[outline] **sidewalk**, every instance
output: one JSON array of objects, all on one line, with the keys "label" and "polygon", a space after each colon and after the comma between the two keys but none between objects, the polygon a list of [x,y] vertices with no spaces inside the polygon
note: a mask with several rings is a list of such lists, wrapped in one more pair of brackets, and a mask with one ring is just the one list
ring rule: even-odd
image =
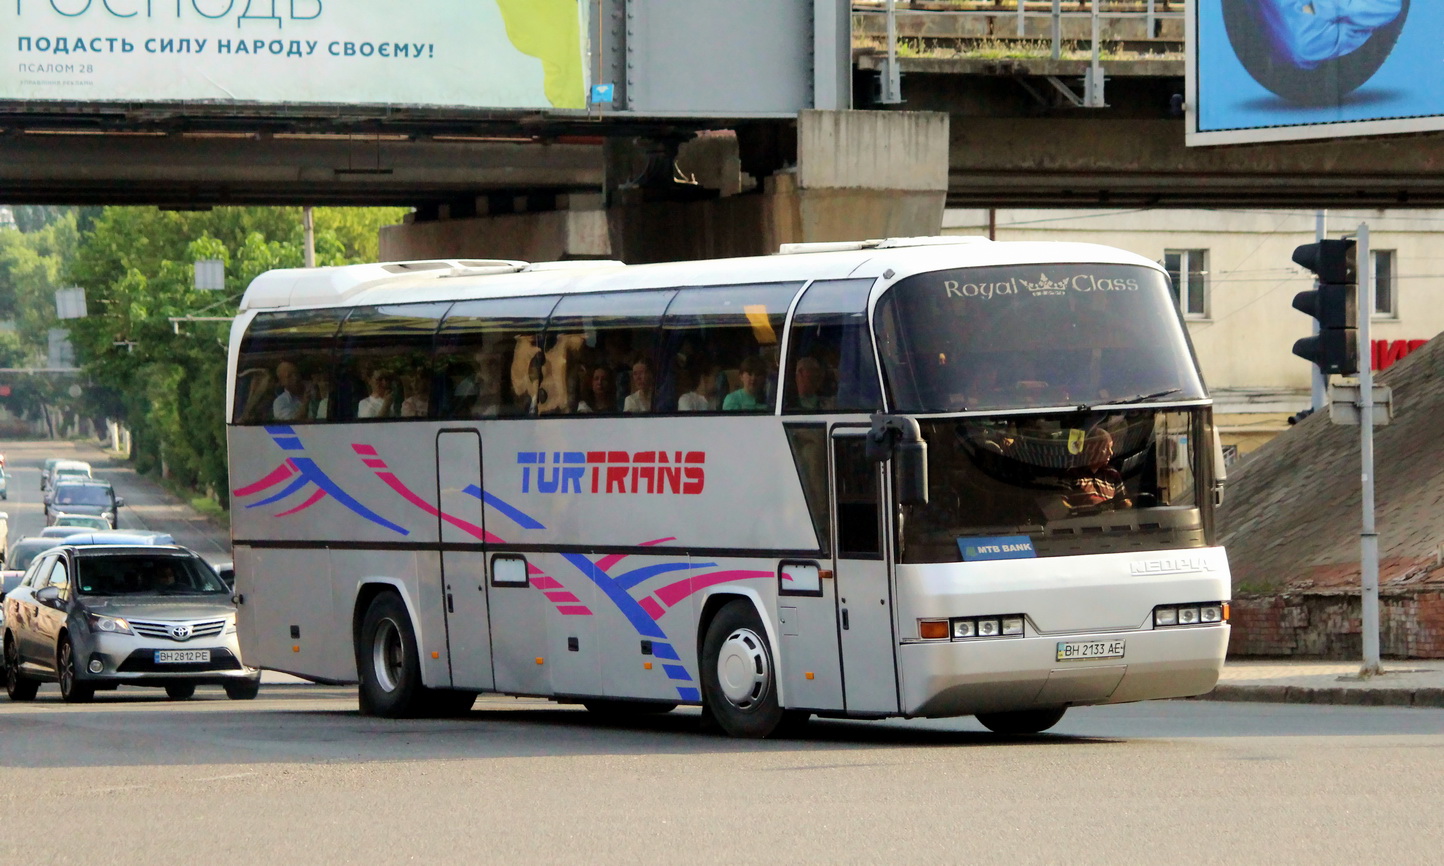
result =
[{"label": "sidewalk", "polygon": [[1272,660],[1268,661],[1230,661],[1225,665],[1218,686],[1200,700],[1274,702],[1387,706],[1444,707],[1444,660],[1385,660],[1384,674],[1366,679],[1359,676],[1361,662]]}]

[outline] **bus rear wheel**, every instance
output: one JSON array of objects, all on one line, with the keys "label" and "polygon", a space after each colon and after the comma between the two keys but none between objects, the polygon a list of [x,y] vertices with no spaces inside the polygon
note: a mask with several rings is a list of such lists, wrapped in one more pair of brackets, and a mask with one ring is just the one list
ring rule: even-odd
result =
[{"label": "bus rear wheel", "polygon": [[775,664],[762,622],[750,602],[738,599],[724,605],[708,626],[703,645],[701,672],[704,710],[728,735],[743,738],[763,738],[785,733],[794,727],[791,723],[798,714],[783,710],[778,703]]},{"label": "bus rear wheel", "polygon": [[373,599],[367,609],[357,635],[355,648],[360,682],[359,701],[361,714],[392,718],[403,718],[426,714],[428,693],[423,686],[415,634],[407,611],[399,596],[391,592],[384,592]]},{"label": "bus rear wheel", "polygon": [[977,714],[975,718],[992,732],[1004,735],[1024,735],[1041,733],[1057,724],[1067,711],[1065,707],[1006,712]]}]

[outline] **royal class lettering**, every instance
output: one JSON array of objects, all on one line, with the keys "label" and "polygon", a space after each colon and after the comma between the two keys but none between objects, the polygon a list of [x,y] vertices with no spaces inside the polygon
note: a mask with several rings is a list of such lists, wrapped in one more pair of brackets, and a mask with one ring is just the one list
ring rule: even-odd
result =
[{"label": "royal class lettering", "polygon": [[563,452],[529,451],[517,453],[517,462],[522,469],[521,492],[548,494],[669,494],[694,495],[702,493],[705,483],[706,452],[697,451],[607,451]]},{"label": "royal class lettering", "polygon": [[1080,274],[1067,279],[1053,279],[1043,272],[1035,279],[1010,278],[1004,281],[976,282],[944,281],[943,286],[947,297],[991,299],[1002,296],[1024,294],[1031,296],[1064,296],[1071,290],[1083,293],[1102,292],[1139,291],[1139,282],[1135,279],[1111,278],[1101,278],[1091,274]]}]

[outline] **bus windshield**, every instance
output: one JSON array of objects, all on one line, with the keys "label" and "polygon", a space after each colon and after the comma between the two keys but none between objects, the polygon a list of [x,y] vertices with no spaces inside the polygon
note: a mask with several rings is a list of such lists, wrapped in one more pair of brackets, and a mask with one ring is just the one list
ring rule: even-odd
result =
[{"label": "bus windshield", "polygon": [[878,302],[874,325],[894,411],[917,413],[1070,406],[1204,398],[1205,393],[1165,274],[1147,267],[1094,264],[1052,264],[1042,265],[960,269],[921,274],[899,282]]},{"label": "bus windshield", "polygon": [[970,539],[1027,535],[1037,556],[1101,553],[1133,550],[1198,548],[1206,545],[1205,520],[1197,480],[1204,456],[1194,444],[1211,440],[1207,408],[1183,410],[1140,409],[1106,412],[1087,411],[983,418],[926,419],[920,423],[929,448],[929,503],[910,508],[902,525],[900,559],[904,562],[948,562],[964,560]]}]

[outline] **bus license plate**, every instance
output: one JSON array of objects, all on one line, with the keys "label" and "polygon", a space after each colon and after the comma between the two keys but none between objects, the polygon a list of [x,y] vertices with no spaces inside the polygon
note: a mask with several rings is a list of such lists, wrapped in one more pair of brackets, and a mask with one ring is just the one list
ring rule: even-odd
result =
[{"label": "bus license plate", "polygon": [[1120,658],[1124,657],[1125,641],[1121,639],[1117,640],[1083,642],[1057,642],[1057,661],[1067,661]]},{"label": "bus license plate", "polygon": [[159,664],[168,663],[207,663],[211,661],[211,652],[208,648],[198,650],[161,650],[155,651],[155,663]]}]

